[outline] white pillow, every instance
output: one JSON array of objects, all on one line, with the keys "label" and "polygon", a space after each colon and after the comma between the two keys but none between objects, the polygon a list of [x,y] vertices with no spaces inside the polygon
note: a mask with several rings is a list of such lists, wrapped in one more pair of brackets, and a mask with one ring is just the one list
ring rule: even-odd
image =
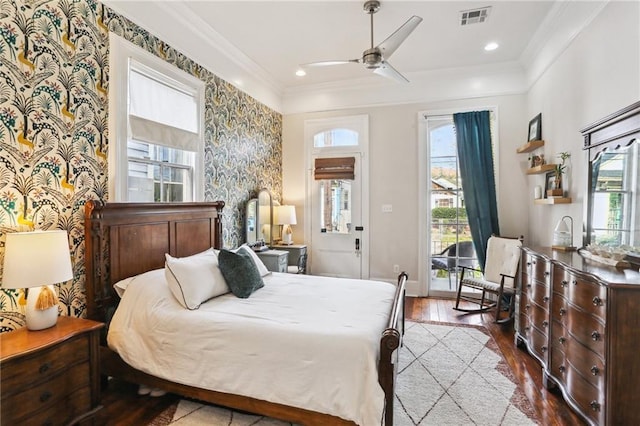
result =
[{"label": "white pillow", "polygon": [[243,244],[235,251],[243,250],[249,253],[257,268],[259,272],[261,277],[267,276],[270,272],[261,260],[254,251],[254,250],[250,248],[247,244]]},{"label": "white pillow", "polygon": [[136,276],[132,277],[129,277],[122,280],[114,284],[114,289],[117,294],[120,298],[122,298],[128,286],[133,280]]},{"label": "white pillow", "polygon": [[187,257],[175,258],[166,253],[165,272],[166,281],[172,293],[181,305],[190,310],[198,309],[202,303],[212,298],[228,293],[230,290],[219,268],[217,257],[212,248],[203,252]]}]

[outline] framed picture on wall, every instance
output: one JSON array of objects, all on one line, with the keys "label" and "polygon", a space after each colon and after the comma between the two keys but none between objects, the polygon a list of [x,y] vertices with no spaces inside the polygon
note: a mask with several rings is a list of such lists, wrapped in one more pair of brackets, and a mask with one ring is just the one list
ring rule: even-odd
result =
[{"label": "framed picture on wall", "polygon": [[539,140],[541,140],[541,113],[540,113],[529,122],[529,133],[528,141]]},{"label": "framed picture on wall", "polygon": [[548,190],[554,189],[555,176],[555,172],[551,171],[552,172],[547,172],[545,176],[545,184],[544,189],[543,198],[548,198]]}]

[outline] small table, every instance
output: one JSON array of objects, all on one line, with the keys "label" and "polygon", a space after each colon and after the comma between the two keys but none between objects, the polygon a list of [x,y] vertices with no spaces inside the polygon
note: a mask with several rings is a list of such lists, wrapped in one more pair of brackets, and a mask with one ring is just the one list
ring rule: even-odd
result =
[{"label": "small table", "polygon": [[[294,244],[290,245],[279,244],[271,246],[274,249],[286,251],[289,253],[288,260],[288,265],[297,268],[300,257],[307,254],[307,246],[303,244]],[[304,268],[305,272],[306,274],[306,268]]]},{"label": "small table", "polygon": [[268,250],[264,251],[256,252],[256,253],[261,260],[269,271],[276,272],[281,272],[286,273],[287,271],[288,257],[289,253],[287,251],[277,250]]}]

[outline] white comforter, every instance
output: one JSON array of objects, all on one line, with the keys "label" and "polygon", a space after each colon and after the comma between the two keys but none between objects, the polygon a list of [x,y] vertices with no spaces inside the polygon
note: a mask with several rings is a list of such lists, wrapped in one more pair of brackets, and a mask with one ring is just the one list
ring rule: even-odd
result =
[{"label": "white comforter", "polygon": [[380,336],[385,327],[396,287],[390,283],[274,273],[264,277],[265,286],[246,299],[238,299],[230,293],[208,301],[195,311],[186,310],[175,300],[166,284],[164,270],[160,269],[139,276],[131,281],[111,322],[108,335],[108,344],[130,365],[155,376],[192,386],[251,397],[338,416],[364,426],[380,425],[384,404],[384,394],[378,382],[377,369]]}]

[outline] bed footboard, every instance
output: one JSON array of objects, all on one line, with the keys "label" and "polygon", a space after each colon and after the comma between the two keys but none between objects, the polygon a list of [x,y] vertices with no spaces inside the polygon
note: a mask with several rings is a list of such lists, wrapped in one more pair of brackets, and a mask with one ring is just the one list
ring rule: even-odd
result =
[{"label": "bed footboard", "polygon": [[398,277],[398,282],[388,322],[387,327],[382,334],[380,342],[380,356],[378,368],[379,382],[385,394],[385,407],[384,422],[385,426],[393,426],[393,421],[395,390],[395,384],[397,373],[398,349],[402,343],[405,324],[404,301],[406,292],[405,288],[408,275],[403,271]]}]

